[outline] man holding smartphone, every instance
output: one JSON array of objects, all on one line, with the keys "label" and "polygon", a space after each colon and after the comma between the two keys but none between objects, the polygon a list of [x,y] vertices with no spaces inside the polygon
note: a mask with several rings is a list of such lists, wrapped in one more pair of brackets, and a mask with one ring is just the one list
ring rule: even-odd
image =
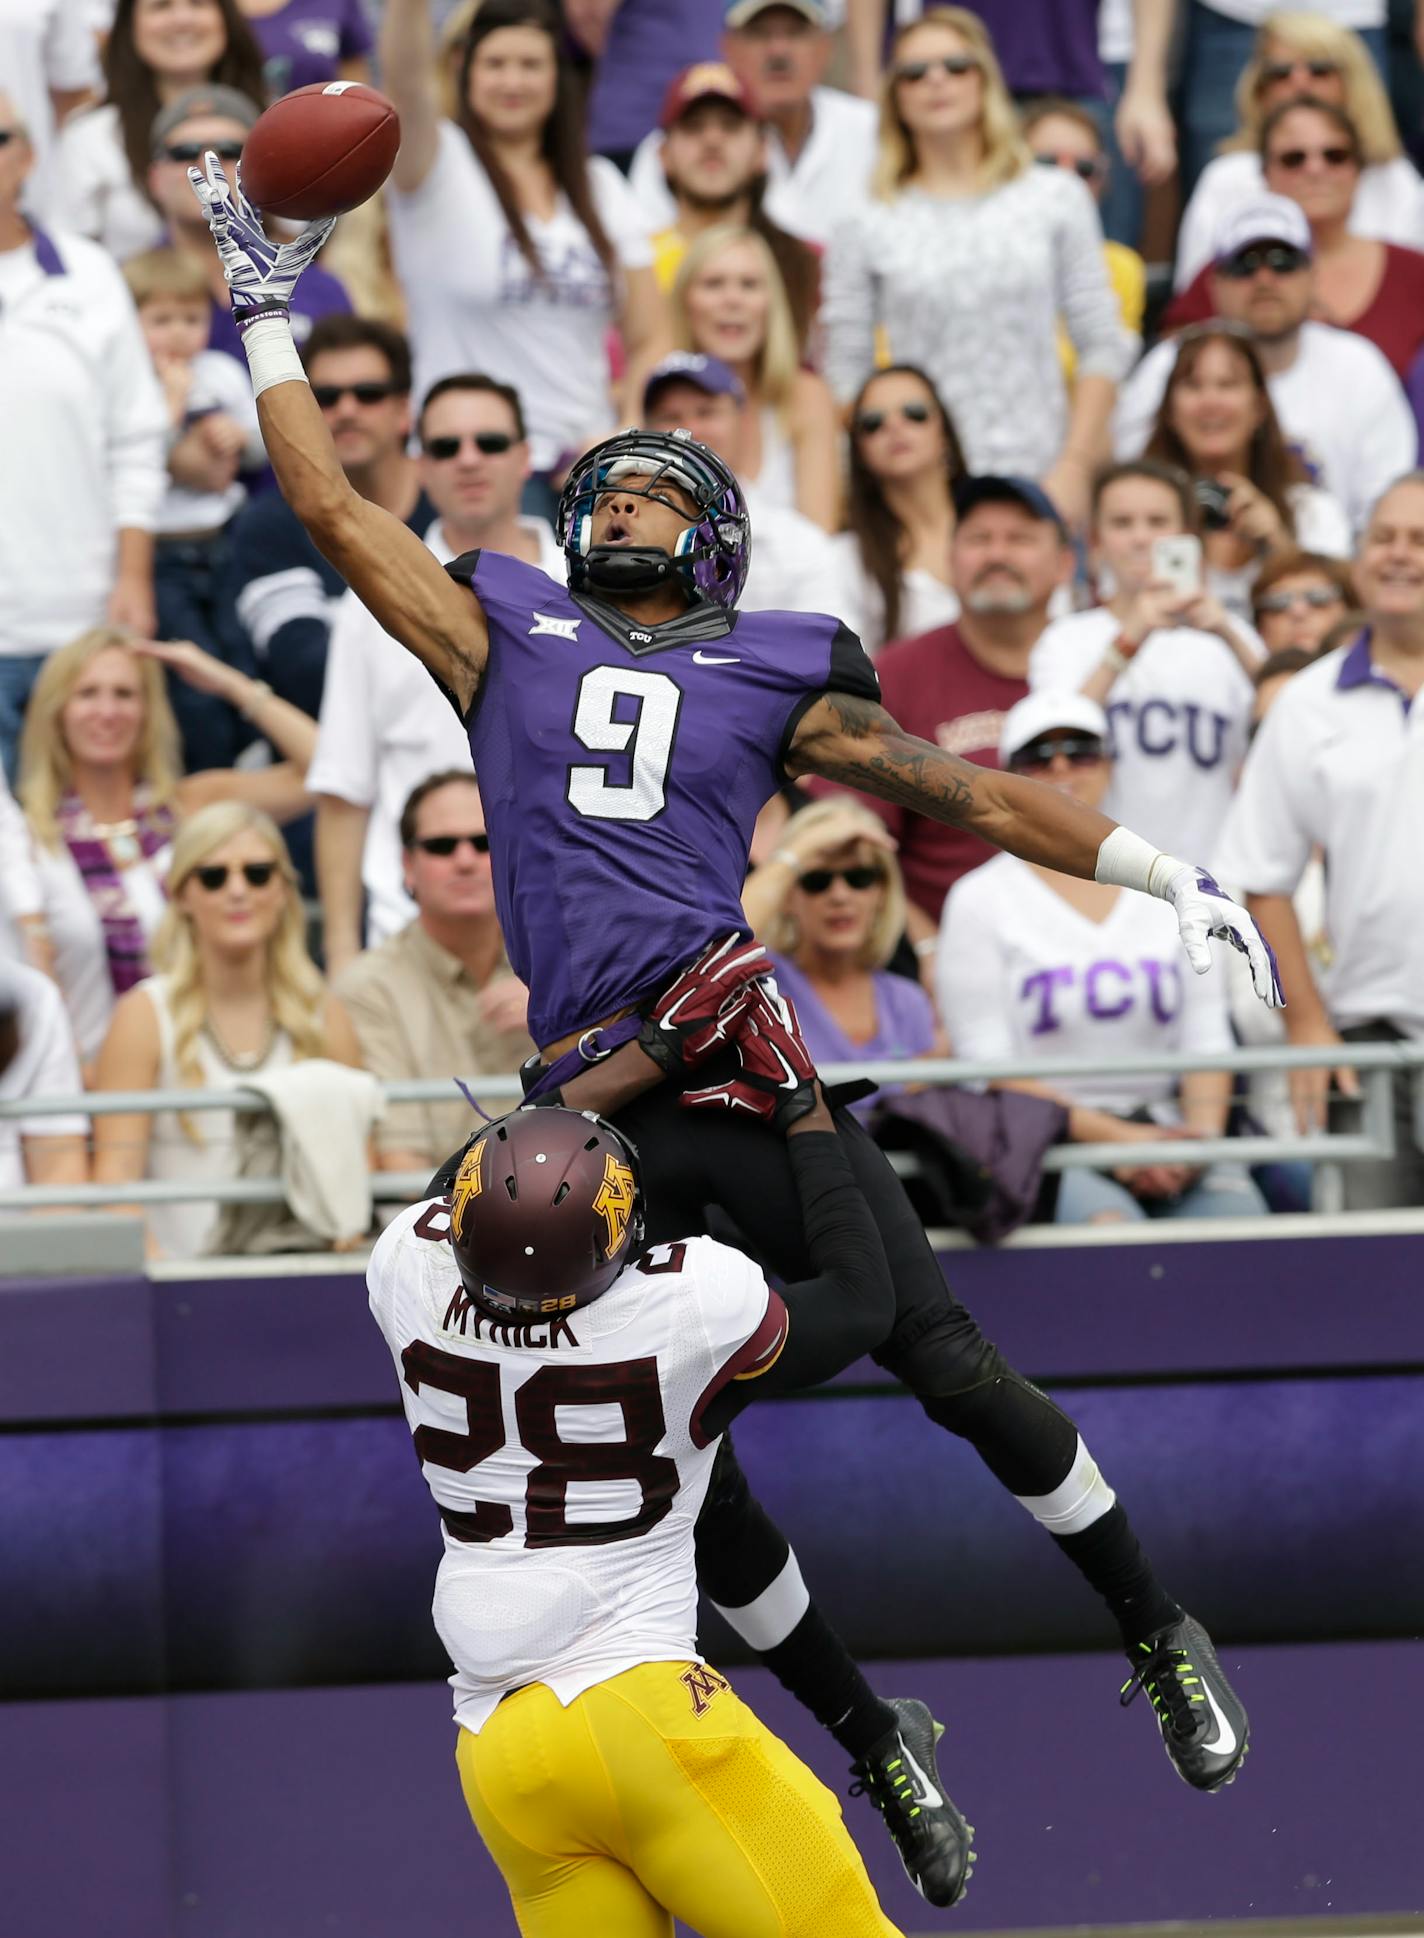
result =
[{"label": "man holding smartphone", "polygon": [[1203,588],[1199,514],[1189,479],[1173,468],[1148,460],[1106,466],[1094,481],[1090,542],[1092,564],[1104,602],[1048,625],[1029,658],[1030,687],[1082,692],[1105,708],[1110,722],[1115,762],[1108,809],[1155,838],[1188,842],[1192,852],[1211,853],[1229,805],[1235,776],[1245,753],[1252,701],[1251,673],[1265,651],[1249,625],[1229,615]]}]

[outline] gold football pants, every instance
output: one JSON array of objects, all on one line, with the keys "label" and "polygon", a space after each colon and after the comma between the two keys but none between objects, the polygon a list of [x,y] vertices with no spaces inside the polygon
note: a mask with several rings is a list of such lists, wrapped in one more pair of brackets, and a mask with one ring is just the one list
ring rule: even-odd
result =
[{"label": "gold football pants", "polygon": [[530,1684],[504,1700],[479,1734],[458,1731],[457,1761],[467,1806],[509,1889],[520,1930],[528,1938],[672,1938],[674,1915],[703,1938],[900,1938],[883,1913],[835,1798],[710,1668],[663,1662],[633,1668],[586,1691],[565,1708],[545,1684]]}]

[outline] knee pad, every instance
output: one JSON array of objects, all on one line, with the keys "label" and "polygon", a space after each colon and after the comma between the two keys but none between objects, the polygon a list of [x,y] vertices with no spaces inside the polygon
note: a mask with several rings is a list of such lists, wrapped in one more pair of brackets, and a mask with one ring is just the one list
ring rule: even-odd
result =
[{"label": "knee pad", "polygon": [[921,1397],[925,1412],[935,1423],[972,1444],[996,1478],[1018,1497],[1051,1495],[1068,1477],[1077,1454],[1079,1437],[1073,1421],[1047,1396],[1011,1368],[996,1354],[1001,1370],[982,1384],[953,1393]]}]

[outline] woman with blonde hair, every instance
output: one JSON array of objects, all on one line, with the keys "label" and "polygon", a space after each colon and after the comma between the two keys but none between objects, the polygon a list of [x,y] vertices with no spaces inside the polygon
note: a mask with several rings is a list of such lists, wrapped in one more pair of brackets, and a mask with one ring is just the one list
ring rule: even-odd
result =
[{"label": "woman with blonde hair", "polygon": [[1314,11],[1282,11],[1269,14],[1257,30],[1253,57],[1241,72],[1236,91],[1238,128],[1202,170],[1184,212],[1179,231],[1175,286],[1183,290],[1213,258],[1217,236],[1233,209],[1260,196],[1266,189],[1260,151],[1262,130],[1268,117],[1286,102],[1305,96],[1344,110],[1359,135],[1361,170],[1348,225],[1353,234],[1412,248],[1424,247],[1424,183],[1404,152],[1385,86],[1361,36]]},{"label": "woman with blonde hair", "polygon": [[[208,805],[183,823],[173,843],[168,908],[151,945],[156,972],[119,1001],[99,1056],[95,1090],[231,1089],[303,1058],[324,1057],[359,1067],[361,1055],[346,1011],[327,990],[308,953],[298,882],[281,835],[270,817],[250,804],[225,799]],[[112,1115],[96,1118],[94,1176],[98,1182],[120,1184],[146,1178],[205,1181],[231,1174],[235,1118],[225,1111]],[[216,1222],[212,1201],[149,1207],[149,1239],[160,1255],[187,1258],[203,1252]]]},{"label": "woman with blonde hair", "polygon": [[831,797],[801,809],[784,824],[776,851],[748,878],[743,896],[746,920],[776,959],[778,987],[794,1001],[808,1046],[817,1065],[870,1058],[921,1058],[943,1050],[932,1003],[921,985],[886,969],[905,929],[906,899],[891,837],[874,813],[842,797]]},{"label": "woman with blonde hair", "polygon": [[[26,819],[39,881],[40,910],[29,937],[64,993],[83,1063],[90,1065],[102,1042],[115,1001],[149,972],[149,944],[165,911],[164,881],[178,821],[213,800],[235,799],[259,806],[284,820],[309,806],[303,779],[315,745],[315,723],[268,689],[187,642],[141,643],[122,630],[96,627],[48,657],[29,702],[21,741],[18,795]],[[269,768],[180,774],[178,729],[163,685],[165,665],[196,688],[223,696],[266,735],[283,759]]]},{"label": "woman with blonde hair", "polygon": [[[879,156],[870,201],[835,232],[826,259],[822,316],[828,377],[839,397],[849,404],[876,361],[877,332],[883,331],[892,361],[917,364],[932,378],[960,434],[970,471],[1039,478],[1066,518],[1079,522],[1086,513],[1091,473],[1103,450],[1118,381],[1132,362],[1137,340],[1122,327],[1103,263],[1103,238],[1095,205],[1086,184],[1068,171],[1035,167],[988,35],[978,18],[962,7],[935,8],[896,35],[882,84]],[[1077,355],[1077,381],[1070,401],[1059,357],[1060,314]]]},{"label": "woman with blonde hair", "polygon": [[672,293],[675,339],[680,347],[718,358],[739,376],[747,398],[747,456],[739,475],[744,486],[750,486],[753,517],[757,500],[797,510],[827,530],[836,529],[839,511],[838,414],[830,391],[822,377],[800,367],[796,331],[789,299],[770,246],[756,230],[722,223],[703,232],[690,246],[678,270]]}]

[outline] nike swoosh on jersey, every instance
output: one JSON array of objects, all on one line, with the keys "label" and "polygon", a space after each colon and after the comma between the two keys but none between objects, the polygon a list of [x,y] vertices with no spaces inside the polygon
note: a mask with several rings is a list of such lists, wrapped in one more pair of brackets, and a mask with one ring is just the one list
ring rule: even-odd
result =
[{"label": "nike swoosh on jersey", "polygon": [[899,1739],[903,1757],[916,1782],[917,1790],[915,1802],[922,1807],[941,1808],[944,1800],[911,1753],[901,1735]]},{"label": "nike swoosh on jersey", "polygon": [[704,665],[725,665],[741,663],[739,656],[726,656],[710,655],[699,650],[695,650],[692,657],[695,664]]},{"label": "nike swoosh on jersey", "polygon": [[1217,1725],[1218,1732],[1216,1741],[1201,1746],[1216,1755],[1229,1756],[1237,1749],[1237,1737],[1210,1689],[1203,1681],[1203,1689]]}]

